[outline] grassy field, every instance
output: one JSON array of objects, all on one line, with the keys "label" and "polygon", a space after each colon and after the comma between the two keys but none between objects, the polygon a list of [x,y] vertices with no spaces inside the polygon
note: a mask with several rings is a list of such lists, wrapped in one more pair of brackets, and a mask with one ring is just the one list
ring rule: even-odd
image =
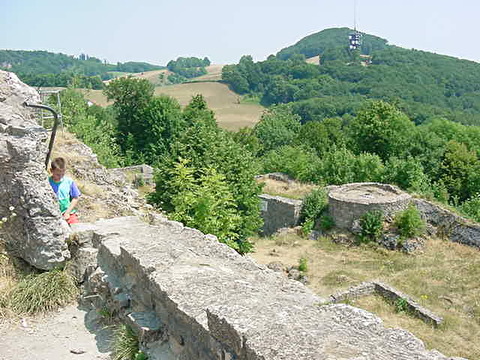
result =
[{"label": "grassy field", "polygon": [[217,121],[220,127],[229,130],[237,130],[243,127],[251,127],[258,122],[264,109],[261,105],[255,104],[241,104],[239,95],[230,90],[227,85],[221,83],[211,82],[188,83],[163,87],[156,87],[155,94],[163,94],[171,96],[177,99],[181,105],[186,105],[195,94],[202,94],[206,100],[210,109],[212,109],[215,113]]},{"label": "grassy field", "polygon": [[477,338],[480,333],[480,252],[476,249],[462,245],[438,240],[428,240],[424,251],[414,255],[410,255],[367,246],[349,246],[334,244],[329,238],[321,238],[317,241],[307,240],[292,233],[272,238],[260,238],[254,239],[256,251],[252,256],[261,263],[280,262],[287,266],[298,265],[300,257],[306,257],[308,266],[309,287],[323,297],[368,280],[378,279],[397,288],[445,319],[445,324],[436,329],[409,315],[395,312],[394,306],[377,297],[373,296],[353,301],[352,305],[357,306],[377,314],[384,322],[387,327],[401,327],[411,332],[426,343],[428,348],[434,348],[449,356],[461,356],[470,359],[480,359],[480,343]]}]

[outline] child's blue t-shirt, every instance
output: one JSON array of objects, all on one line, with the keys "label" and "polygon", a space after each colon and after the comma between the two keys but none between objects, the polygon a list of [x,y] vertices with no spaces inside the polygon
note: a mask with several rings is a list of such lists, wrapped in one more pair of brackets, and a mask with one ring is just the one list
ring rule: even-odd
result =
[{"label": "child's blue t-shirt", "polygon": [[[71,199],[79,197],[81,193],[72,178],[65,176],[58,182],[53,181],[52,177],[49,177],[49,182],[58,199],[60,206],[60,210],[62,214],[67,210],[71,203]],[[71,212],[73,213],[77,210],[73,210]]]}]

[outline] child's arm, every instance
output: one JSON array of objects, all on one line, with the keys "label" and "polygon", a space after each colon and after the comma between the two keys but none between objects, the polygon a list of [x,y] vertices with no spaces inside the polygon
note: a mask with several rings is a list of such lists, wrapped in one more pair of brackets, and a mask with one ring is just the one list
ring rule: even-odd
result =
[{"label": "child's arm", "polygon": [[76,197],[71,199],[70,205],[67,209],[63,214],[63,218],[66,220],[70,217],[71,213],[70,212],[75,208],[78,203],[79,199],[79,197]]}]

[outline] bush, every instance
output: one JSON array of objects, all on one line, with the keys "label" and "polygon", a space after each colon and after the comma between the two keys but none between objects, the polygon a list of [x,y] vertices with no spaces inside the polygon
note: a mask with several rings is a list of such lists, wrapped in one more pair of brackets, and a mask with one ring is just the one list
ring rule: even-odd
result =
[{"label": "bush", "polygon": [[315,189],[309,194],[304,198],[301,211],[300,216],[303,222],[305,222],[308,220],[314,220],[320,217],[321,213],[326,210],[328,205],[327,192],[323,189]]},{"label": "bush", "polygon": [[10,308],[17,313],[22,314],[32,314],[54,310],[71,302],[77,294],[77,288],[73,278],[66,272],[62,270],[54,270],[38,274],[31,274],[22,279],[13,289],[8,298],[8,303]]},{"label": "bush", "polygon": [[307,272],[308,268],[307,262],[307,258],[303,257],[302,256],[299,260],[298,270],[302,272]]},{"label": "bush", "polygon": [[480,222],[480,194],[470,199],[463,203],[460,207],[460,211],[475,221]]},{"label": "bush", "polygon": [[381,211],[377,210],[373,210],[365,213],[360,220],[360,225],[361,229],[360,238],[361,242],[366,243],[378,240],[382,234],[384,217]]},{"label": "bush", "polygon": [[419,211],[415,206],[411,204],[407,209],[403,211],[396,214],[394,222],[398,229],[399,234],[403,238],[409,238],[420,235],[422,234],[425,228],[425,223],[421,217]]},{"label": "bush", "polygon": [[312,219],[308,219],[304,221],[302,225],[302,231],[303,235],[308,236],[312,231],[314,227],[315,223],[316,222]]}]

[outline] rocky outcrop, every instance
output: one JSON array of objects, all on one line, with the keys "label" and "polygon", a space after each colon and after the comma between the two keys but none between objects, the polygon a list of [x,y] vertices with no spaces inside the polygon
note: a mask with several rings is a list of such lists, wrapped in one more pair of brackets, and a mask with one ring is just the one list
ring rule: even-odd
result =
[{"label": "rocky outcrop", "polygon": [[81,224],[74,227],[81,244],[94,246],[98,251],[97,260],[99,266],[88,278],[85,284],[85,299],[97,308],[106,308],[117,314],[137,332],[143,349],[151,359],[174,360],[192,359],[201,360],[227,359],[252,360],[366,359],[385,360],[390,359],[447,360],[440,352],[426,350],[422,342],[407,331],[384,328],[379,318],[363,310],[342,304],[327,305],[325,300],[315,295],[303,285],[254,262],[251,258],[241,256],[211,236],[156,216],[151,225],[132,217],[98,221],[92,224]]},{"label": "rocky outcrop", "polygon": [[56,200],[47,180],[47,175],[44,168],[46,152],[45,142],[49,136],[46,130],[37,125],[32,112],[23,107],[23,102],[27,100],[34,103],[38,103],[40,99],[35,90],[22,83],[14,73],[0,71],[0,218],[9,218],[2,226],[0,235],[4,238],[8,249],[15,255],[22,258],[35,267],[46,270],[51,269],[63,263],[69,256],[65,240],[69,232],[68,226],[61,217]]},{"label": "rocky outcrop", "polygon": [[451,241],[475,247],[480,248],[480,224],[468,220],[438,205],[423,199],[413,199],[414,203],[417,208],[426,222],[433,227],[432,232],[436,235],[442,238],[445,238]]}]

